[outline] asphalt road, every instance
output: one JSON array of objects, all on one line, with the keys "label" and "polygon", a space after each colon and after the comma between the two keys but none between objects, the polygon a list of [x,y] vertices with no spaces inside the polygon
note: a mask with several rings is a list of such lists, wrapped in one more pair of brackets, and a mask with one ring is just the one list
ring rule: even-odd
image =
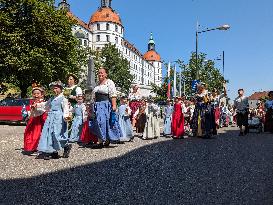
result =
[{"label": "asphalt road", "polygon": [[182,140],[174,140],[166,138],[161,138],[154,140],[144,141],[137,139],[132,143],[128,143],[101,150],[95,150],[84,148],[74,145],[70,158],[46,161],[42,160],[36,160],[34,156],[25,156],[21,154],[24,126],[14,126],[0,125],[0,204],[127,204],[226,204],[269,205],[273,204],[273,134],[251,134],[240,138],[235,127],[224,130],[216,139],[205,140],[205,139],[190,138]]}]

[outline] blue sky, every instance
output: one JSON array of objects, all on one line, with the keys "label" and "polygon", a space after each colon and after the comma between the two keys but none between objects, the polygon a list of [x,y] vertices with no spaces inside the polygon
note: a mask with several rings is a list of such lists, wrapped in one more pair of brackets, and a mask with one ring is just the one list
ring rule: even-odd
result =
[{"label": "blue sky", "polygon": [[[245,88],[247,96],[257,90],[273,90],[273,15],[273,0],[171,0],[167,1],[163,0],[113,0],[112,7],[120,14],[125,30],[125,38],[135,45],[142,53],[146,53],[150,32],[153,32],[157,50],[164,61],[173,61],[179,58],[187,62],[191,52],[195,50],[195,35],[196,23],[198,19],[201,29],[213,28],[223,24],[229,24],[231,29],[227,31],[213,31],[199,35],[199,52],[203,52],[208,54],[208,59],[214,59],[221,54],[224,49],[225,53],[225,77],[231,81],[228,87],[230,97],[235,98],[238,88]],[[77,16],[88,23],[90,17],[97,9],[100,5],[100,0],[68,0],[71,6],[71,11]],[[217,65],[221,70],[222,66],[221,62],[217,62]]]}]

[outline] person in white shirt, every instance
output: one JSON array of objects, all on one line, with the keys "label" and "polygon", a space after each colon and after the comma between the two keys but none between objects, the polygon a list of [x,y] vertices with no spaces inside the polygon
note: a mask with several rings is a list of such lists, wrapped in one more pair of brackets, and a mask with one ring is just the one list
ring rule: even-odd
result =
[{"label": "person in white shirt", "polygon": [[118,121],[116,113],[117,109],[117,104],[116,100],[117,98],[117,93],[115,83],[111,80],[107,78],[107,69],[103,67],[99,69],[98,76],[99,81],[97,85],[92,92],[92,102],[94,106],[93,110],[94,112],[94,127],[91,127],[91,132],[93,131],[95,135],[97,135],[98,139],[98,143],[94,144],[93,148],[98,149],[109,146],[110,142],[115,143],[119,143],[121,135],[121,130]]},{"label": "person in white shirt", "polygon": [[[243,89],[239,89],[238,91],[238,95],[239,95],[234,101],[234,107],[236,111],[236,117],[237,125],[240,129],[240,133],[239,136],[243,136],[245,133],[245,136],[248,132],[248,120],[249,106],[248,97],[244,96],[244,91]],[[243,130],[243,125],[245,129]]]}]

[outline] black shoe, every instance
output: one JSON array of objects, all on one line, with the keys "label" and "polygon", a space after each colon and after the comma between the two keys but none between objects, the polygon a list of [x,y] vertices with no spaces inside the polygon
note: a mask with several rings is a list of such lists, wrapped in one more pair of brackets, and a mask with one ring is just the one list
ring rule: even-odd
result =
[{"label": "black shoe", "polygon": [[94,144],[92,145],[92,149],[102,149],[103,147],[103,143],[98,143],[100,144]]},{"label": "black shoe", "polygon": [[64,147],[63,159],[64,158],[68,158],[71,150],[72,149],[72,145],[70,144]]},{"label": "black shoe", "polygon": [[44,155],[43,159],[46,160],[50,160],[50,155],[52,154],[44,154]]},{"label": "black shoe", "polygon": [[39,154],[34,158],[37,159],[44,159],[44,154],[41,153]]},{"label": "black shoe", "polygon": [[104,147],[108,147],[110,144],[110,140],[107,139],[103,144]]},{"label": "black shoe", "polygon": [[239,136],[244,136],[244,134],[245,133],[241,132],[240,131]]},{"label": "black shoe", "polygon": [[59,159],[60,157],[58,154],[58,152],[55,152],[51,154],[51,158],[54,159]]}]

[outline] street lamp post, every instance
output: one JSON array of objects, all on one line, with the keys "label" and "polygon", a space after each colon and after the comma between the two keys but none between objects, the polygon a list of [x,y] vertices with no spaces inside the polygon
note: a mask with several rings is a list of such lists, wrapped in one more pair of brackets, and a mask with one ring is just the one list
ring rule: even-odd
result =
[{"label": "street lamp post", "polygon": [[230,29],[230,26],[226,24],[216,28],[213,28],[199,31],[198,27],[199,27],[198,23],[197,22],[196,35],[196,71],[197,69],[196,74],[196,80],[199,80],[199,75],[198,60],[198,36],[199,34],[211,31],[218,30],[226,31],[226,30]]},{"label": "street lamp post", "polygon": [[226,52],[222,51],[222,55],[219,56],[221,57],[219,57],[215,60],[220,61],[221,59],[222,63],[222,67],[223,77],[225,76],[225,53]]}]

